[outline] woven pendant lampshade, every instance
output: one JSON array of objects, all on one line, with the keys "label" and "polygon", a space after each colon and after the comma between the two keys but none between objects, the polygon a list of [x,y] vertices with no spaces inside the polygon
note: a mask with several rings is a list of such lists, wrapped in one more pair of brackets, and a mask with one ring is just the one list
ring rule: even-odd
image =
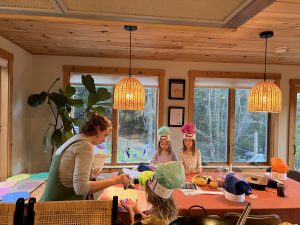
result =
[{"label": "woven pendant lampshade", "polygon": [[274,83],[266,81],[266,67],[267,43],[267,39],[272,37],[274,32],[270,31],[266,31],[261,33],[260,34],[260,38],[265,38],[266,41],[265,46],[265,64],[264,81],[262,82],[257,83],[256,85],[251,88],[248,98],[248,111],[251,112],[261,112],[280,113],[281,109],[282,95],[280,88]]},{"label": "woven pendant lampshade", "polygon": [[124,26],[124,30],[130,31],[130,50],[129,71],[129,77],[121,80],[116,84],[114,91],[114,102],[113,107],[114,109],[133,110],[144,110],[145,106],[145,91],[143,85],[136,79],[131,77],[131,32],[137,30],[137,26]]}]

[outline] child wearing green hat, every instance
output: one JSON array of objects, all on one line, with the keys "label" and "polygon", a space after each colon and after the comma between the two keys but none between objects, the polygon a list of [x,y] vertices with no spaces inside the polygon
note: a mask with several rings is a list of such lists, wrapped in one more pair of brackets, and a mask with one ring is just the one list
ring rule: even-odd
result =
[{"label": "child wearing green hat", "polygon": [[150,165],[152,169],[156,169],[156,168],[159,164],[164,163],[171,161],[177,161],[177,157],[173,150],[172,149],[170,141],[170,131],[168,127],[164,126],[158,129],[158,146],[157,150],[153,156],[149,164]]},{"label": "child wearing green hat", "polygon": [[154,175],[146,183],[145,188],[148,202],[151,206],[148,217],[140,211],[137,207],[136,203],[129,199],[123,200],[120,201],[122,206],[129,212],[132,224],[134,224],[134,214],[141,214],[142,216],[141,224],[156,225],[168,225],[172,221],[176,219],[177,215],[177,207],[173,198],[173,189],[183,187],[185,183],[185,179],[184,168],[181,162],[175,161],[171,161],[166,163],[158,165]]},{"label": "child wearing green hat", "polygon": [[196,148],[196,130],[193,123],[190,124],[185,124],[181,129],[181,130],[183,134],[183,147],[179,152],[179,158],[182,163],[183,163],[185,170],[185,174],[187,175],[201,173],[202,171],[201,155],[200,151]]}]

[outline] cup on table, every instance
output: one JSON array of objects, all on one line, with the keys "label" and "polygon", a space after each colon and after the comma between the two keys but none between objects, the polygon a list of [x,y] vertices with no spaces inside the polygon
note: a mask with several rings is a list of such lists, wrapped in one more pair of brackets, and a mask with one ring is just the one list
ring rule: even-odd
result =
[{"label": "cup on table", "polygon": [[281,197],[285,197],[285,188],[286,188],[284,183],[282,183],[278,182],[277,185],[277,196]]}]

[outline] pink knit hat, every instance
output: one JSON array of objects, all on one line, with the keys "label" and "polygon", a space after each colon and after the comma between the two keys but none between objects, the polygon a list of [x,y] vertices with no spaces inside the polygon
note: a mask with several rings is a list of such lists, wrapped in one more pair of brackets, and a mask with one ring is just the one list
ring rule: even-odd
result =
[{"label": "pink knit hat", "polygon": [[181,129],[181,131],[184,135],[183,134],[183,138],[190,138],[194,140],[196,140],[196,129],[193,123],[190,123],[183,125]]}]

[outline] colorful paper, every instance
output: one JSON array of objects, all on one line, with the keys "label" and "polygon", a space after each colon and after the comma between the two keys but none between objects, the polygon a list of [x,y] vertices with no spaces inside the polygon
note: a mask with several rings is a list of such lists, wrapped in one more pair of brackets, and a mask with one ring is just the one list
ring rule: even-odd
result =
[{"label": "colorful paper", "polygon": [[28,174],[20,174],[7,178],[7,181],[20,181],[28,178],[29,177],[31,176]]},{"label": "colorful paper", "polygon": [[2,197],[3,196],[9,192],[9,189],[7,188],[0,188],[0,200]]},{"label": "colorful paper", "polygon": [[27,179],[19,182],[14,186],[11,188],[10,189],[10,193],[14,192],[18,192],[23,191],[31,193],[33,191],[37,188],[42,184],[44,183],[46,179]]},{"label": "colorful paper", "polygon": [[15,192],[11,193],[8,193],[3,196],[2,197],[2,201],[8,203],[14,203],[20,198],[24,198],[25,200],[29,198],[30,197],[30,193],[28,192]]},{"label": "colorful paper", "polygon": [[0,182],[0,188],[9,188],[17,184],[17,181],[2,181],[4,182]]},{"label": "colorful paper", "polygon": [[31,179],[41,179],[48,178],[48,174],[50,173],[46,172],[41,172],[39,173],[33,174],[28,178]]},{"label": "colorful paper", "polygon": [[[113,196],[118,196],[119,201],[120,200],[123,200],[127,198],[129,199],[130,198],[131,199],[138,204],[138,208],[142,211],[149,210],[150,208],[150,204],[147,203],[145,191],[132,189],[126,189],[125,191],[123,187],[108,187],[110,188],[106,188],[99,198],[100,200],[103,199],[103,200],[108,199],[113,199]],[[121,208],[121,211],[126,211],[125,209]]]}]

